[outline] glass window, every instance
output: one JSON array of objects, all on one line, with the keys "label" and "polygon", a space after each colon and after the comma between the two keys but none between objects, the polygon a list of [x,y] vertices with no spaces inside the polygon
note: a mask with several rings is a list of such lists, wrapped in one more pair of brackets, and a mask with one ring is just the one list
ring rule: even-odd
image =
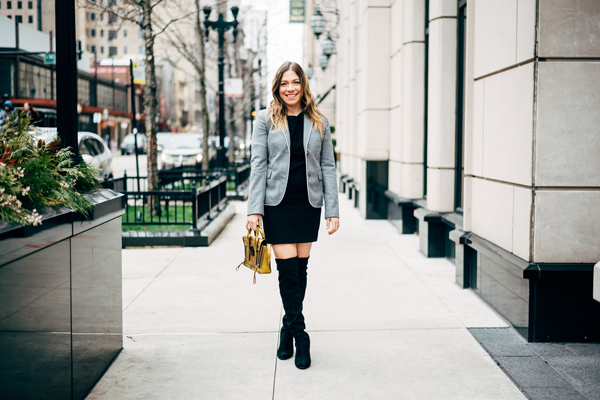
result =
[{"label": "glass window", "polygon": [[96,18],[96,17],[95,13],[91,13],[90,16],[90,17],[93,22]]},{"label": "glass window", "polygon": [[96,52],[96,47],[97,46],[93,45],[91,47],[91,52],[94,53]]},{"label": "glass window", "polygon": [[100,20],[103,21],[104,17],[104,13],[101,13],[100,16]]},{"label": "glass window", "polygon": [[[12,3],[11,1],[7,1],[7,9],[12,9]],[[10,19],[10,16],[9,17]]]},{"label": "glass window", "polygon": [[89,150],[86,144],[86,140],[85,139],[79,143],[79,149],[80,155],[91,155]]},{"label": "glass window", "polygon": [[33,16],[29,15],[31,16],[28,16],[28,21],[31,25],[33,22]]},{"label": "glass window", "polygon": [[28,1],[28,9],[33,9],[33,3],[32,1]]},{"label": "glass window", "polygon": [[127,54],[127,46],[124,46],[124,54]]},{"label": "glass window", "polygon": [[127,32],[126,28],[123,32],[123,36],[126,37],[127,37]]},{"label": "glass window", "polygon": [[113,100],[112,87],[108,86],[105,84],[99,82],[97,87],[98,107],[103,108],[113,109]]},{"label": "glass window", "polygon": [[117,55],[117,47],[115,46],[110,46],[109,49],[109,56],[112,56]]},{"label": "glass window", "polygon": [[96,37],[96,30],[94,29],[91,30],[91,35],[92,37]]},{"label": "glass window", "polygon": [[466,0],[459,1],[459,3],[457,23],[458,21],[457,42],[457,83],[456,106],[455,146],[454,208],[457,212],[462,213],[463,209],[464,198],[463,194],[464,190],[464,136],[465,132],[464,115],[465,87],[465,68],[466,28],[466,16],[467,4]]},{"label": "glass window", "polygon": [[0,94],[8,93],[10,97],[15,96],[15,90],[14,86],[15,78],[15,61],[8,59],[0,59]]},{"label": "glass window", "polygon": [[100,49],[100,53],[103,54],[104,54],[104,46],[101,46]]},{"label": "glass window", "polygon": [[108,39],[111,40],[116,39],[117,37],[117,31],[115,30],[109,30],[108,35]]},{"label": "glass window", "polygon": [[104,30],[100,30],[100,37],[104,37]]},{"label": "glass window", "polygon": [[122,111],[127,112],[128,102],[127,92],[126,89],[117,88],[115,92],[115,109],[119,111]]},{"label": "glass window", "polygon": [[8,18],[11,19],[12,19],[12,15],[8,15]]},{"label": "glass window", "polygon": [[22,23],[23,21],[23,19],[21,15],[17,15],[16,17],[15,15],[15,21],[18,23]]},{"label": "glass window", "polygon": [[144,54],[144,50],[143,46],[140,46],[138,50],[139,54]]},{"label": "glass window", "polygon": [[90,137],[86,137],[83,141],[87,147],[91,156],[96,156],[102,153],[104,149],[104,146],[97,139]]},{"label": "glass window", "polygon": [[17,7],[18,9],[22,9],[22,1],[18,1],[17,3]]},{"label": "glass window", "polygon": [[78,94],[78,102],[81,104],[85,105],[89,105],[90,104],[89,99],[90,101],[90,83],[87,79],[78,78],[78,84],[77,88]]}]

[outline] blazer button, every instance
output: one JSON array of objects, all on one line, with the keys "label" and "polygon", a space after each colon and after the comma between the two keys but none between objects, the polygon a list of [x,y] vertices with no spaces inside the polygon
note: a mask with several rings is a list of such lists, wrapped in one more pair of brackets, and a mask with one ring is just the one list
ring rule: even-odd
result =
[{"label": "blazer button", "polygon": [[311,175],[310,171],[308,174],[309,178]]},{"label": "blazer button", "polygon": [[309,154],[308,150],[306,154],[309,155],[310,153]]}]

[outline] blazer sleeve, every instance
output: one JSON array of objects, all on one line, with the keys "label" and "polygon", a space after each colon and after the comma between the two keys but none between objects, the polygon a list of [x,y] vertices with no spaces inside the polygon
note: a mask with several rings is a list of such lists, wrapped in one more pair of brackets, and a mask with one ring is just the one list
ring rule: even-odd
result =
[{"label": "blazer sleeve", "polygon": [[321,150],[321,168],[323,179],[323,185],[325,209],[325,218],[335,217],[339,217],[339,203],[338,194],[337,179],[331,134],[329,126],[329,122],[325,118],[325,128]]},{"label": "blazer sleeve", "polygon": [[267,144],[267,130],[265,118],[266,116],[266,110],[262,110],[257,113],[251,144],[251,169],[249,189],[247,215],[257,214],[264,215],[264,203],[266,190],[267,168],[268,151]]}]

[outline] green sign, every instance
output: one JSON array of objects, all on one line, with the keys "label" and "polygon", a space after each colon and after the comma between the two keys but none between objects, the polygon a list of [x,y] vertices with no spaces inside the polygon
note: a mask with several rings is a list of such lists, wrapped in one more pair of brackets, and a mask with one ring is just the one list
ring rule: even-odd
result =
[{"label": "green sign", "polygon": [[305,0],[290,0],[290,23],[305,23]]},{"label": "green sign", "polygon": [[47,64],[56,64],[56,53],[54,52],[49,52],[44,55],[44,63]]}]

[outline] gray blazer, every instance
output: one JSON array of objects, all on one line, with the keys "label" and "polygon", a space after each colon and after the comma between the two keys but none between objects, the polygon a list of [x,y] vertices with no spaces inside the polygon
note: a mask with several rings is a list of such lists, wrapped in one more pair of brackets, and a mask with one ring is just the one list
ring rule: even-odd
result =
[{"label": "gray blazer", "polygon": [[[290,133],[287,127],[284,132],[276,130],[271,123],[266,123],[266,109],[258,112],[252,138],[251,170],[248,206],[248,215],[255,214],[264,215],[264,206],[275,206],[282,202],[287,186],[290,162]],[[304,114],[304,146],[306,153],[306,163],[309,203],[317,209],[325,204],[325,218],[334,217],[339,217],[339,208],[337,182],[332,141],[328,120],[324,117],[325,127],[323,137],[317,132],[309,118]]]}]

